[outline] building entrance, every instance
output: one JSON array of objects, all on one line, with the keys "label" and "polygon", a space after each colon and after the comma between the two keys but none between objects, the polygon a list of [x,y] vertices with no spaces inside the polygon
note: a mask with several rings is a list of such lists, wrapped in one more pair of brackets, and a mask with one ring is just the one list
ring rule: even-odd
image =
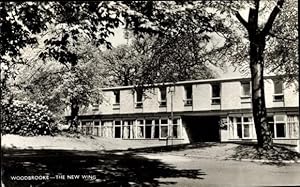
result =
[{"label": "building entrance", "polygon": [[183,124],[185,124],[187,134],[189,138],[190,142],[216,142],[220,141],[220,137],[219,124],[220,117],[218,116],[183,116],[182,119],[183,120]]}]

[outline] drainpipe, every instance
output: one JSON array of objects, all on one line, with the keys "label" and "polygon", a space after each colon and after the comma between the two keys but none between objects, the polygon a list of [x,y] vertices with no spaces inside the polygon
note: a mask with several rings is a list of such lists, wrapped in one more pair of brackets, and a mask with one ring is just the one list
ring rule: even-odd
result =
[{"label": "drainpipe", "polygon": [[300,152],[300,123],[298,119],[298,137],[296,150],[299,154]]},{"label": "drainpipe", "polygon": [[172,88],[171,86],[169,91],[171,92],[171,122],[170,126],[172,129],[170,129],[170,132],[172,132],[172,134],[168,135],[167,139],[166,140],[166,146],[168,146],[168,141],[170,137],[172,140],[173,135],[173,122],[174,118],[173,109],[173,98],[175,90],[175,84],[174,82]]}]

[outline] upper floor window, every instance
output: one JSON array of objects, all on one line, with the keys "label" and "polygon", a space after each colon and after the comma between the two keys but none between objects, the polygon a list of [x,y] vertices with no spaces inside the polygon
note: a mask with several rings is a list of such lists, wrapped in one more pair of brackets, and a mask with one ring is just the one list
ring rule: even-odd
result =
[{"label": "upper floor window", "polygon": [[101,102],[100,104],[101,100],[99,95],[97,95],[97,97],[95,101],[91,104],[92,106],[92,111],[99,111],[99,109]]},{"label": "upper floor window", "polygon": [[143,105],[143,100],[142,102],[143,97],[143,93],[142,89],[137,89],[135,93],[136,93],[135,98],[135,107],[137,108],[141,108]]},{"label": "upper floor window", "polygon": [[250,97],[251,92],[250,91],[250,82],[241,82],[241,97]]},{"label": "upper floor window", "polygon": [[114,104],[120,104],[120,90],[115,90],[114,93]]},{"label": "upper floor window", "polygon": [[282,101],[284,100],[283,89],[283,84],[282,80],[275,80],[273,81],[274,85],[274,93],[273,97],[275,102],[278,101]]},{"label": "upper floor window", "polygon": [[167,93],[166,89],[167,91],[166,87],[161,87],[159,88],[160,94],[160,99],[159,97],[160,101],[159,99],[160,105],[161,106],[166,106],[167,102],[166,99],[167,101]]},{"label": "upper floor window", "polygon": [[220,105],[221,101],[221,96],[220,98],[221,94],[221,91],[220,84],[213,84],[212,87],[212,104],[215,105]]},{"label": "upper floor window", "polygon": [[185,87],[184,85],[185,95],[185,99],[184,102],[185,100],[185,105],[192,105],[192,85],[186,85]]}]

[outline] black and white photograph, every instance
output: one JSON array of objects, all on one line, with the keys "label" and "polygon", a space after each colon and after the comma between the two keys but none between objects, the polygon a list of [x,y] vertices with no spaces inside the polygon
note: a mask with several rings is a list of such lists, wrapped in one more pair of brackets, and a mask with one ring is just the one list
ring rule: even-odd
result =
[{"label": "black and white photograph", "polygon": [[298,0],[212,0],[178,1],[14,1],[0,2],[0,52],[1,88],[0,92],[1,154],[1,187],[97,187],[101,186],[124,187],[191,187],[262,186],[266,187],[285,186],[300,186],[300,135],[299,112],[299,71]]}]

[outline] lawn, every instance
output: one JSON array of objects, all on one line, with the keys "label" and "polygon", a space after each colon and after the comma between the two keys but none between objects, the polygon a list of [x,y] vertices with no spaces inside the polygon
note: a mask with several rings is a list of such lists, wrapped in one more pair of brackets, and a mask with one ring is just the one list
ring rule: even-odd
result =
[{"label": "lawn", "polygon": [[274,149],[268,152],[258,150],[254,144],[217,143],[215,142],[205,142],[190,144],[167,146],[165,141],[153,140],[126,140],[91,136],[77,135],[62,134],[55,136],[44,136],[26,137],[15,135],[5,135],[1,137],[1,147],[4,148],[38,150],[42,149],[47,150],[63,150],[86,151],[95,151],[112,152],[125,151],[133,153],[138,153],[136,152],[145,153],[168,152],[175,155],[185,156],[197,158],[231,159],[241,160],[242,159],[254,159],[258,160],[263,159],[278,161],[285,160],[297,160],[300,158],[300,154],[281,146],[275,146]]}]

